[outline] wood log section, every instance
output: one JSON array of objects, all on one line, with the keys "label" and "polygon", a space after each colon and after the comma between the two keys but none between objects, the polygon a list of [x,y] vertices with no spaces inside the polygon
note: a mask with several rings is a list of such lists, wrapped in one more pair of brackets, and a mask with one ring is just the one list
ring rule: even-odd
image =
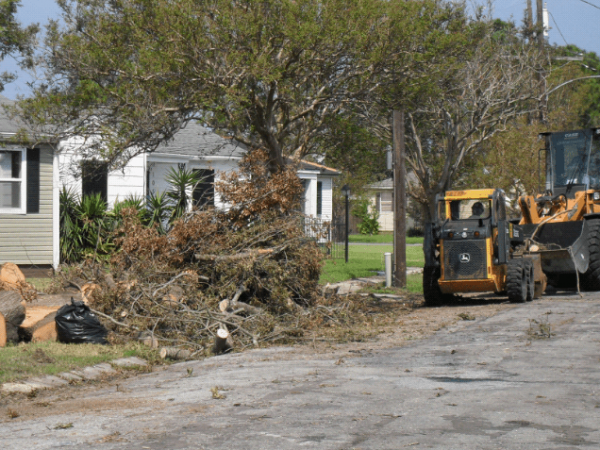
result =
[{"label": "wood log section", "polygon": [[22,303],[22,298],[19,293],[12,291],[0,291],[0,312],[3,316],[5,323],[6,336],[7,342],[18,342],[18,328],[26,317],[25,312],[25,307]]},{"label": "wood log section", "polygon": [[236,314],[240,312],[244,312],[248,315],[255,315],[262,314],[263,310],[261,308],[250,305],[244,302],[237,301],[245,290],[245,287],[240,287],[236,292],[231,300],[226,299],[219,302],[219,310],[223,313],[231,313]]},{"label": "wood log section", "polygon": [[219,328],[216,334],[214,345],[212,350],[214,354],[218,355],[224,353],[228,351],[232,348],[232,340],[230,334],[228,330],[223,328]]},{"label": "wood log section", "polygon": [[58,338],[55,320],[56,311],[60,308],[57,306],[50,307],[46,306],[29,306],[26,310],[26,318],[19,328],[19,337],[21,341],[32,342],[57,341]]},{"label": "wood log section", "polygon": [[6,327],[6,323],[3,315],[0,312],[0,347],[4,347],[6,345],[7,341]]},{"label": "wood log section", "polygon": [[166,359],[183,360],[189,359],[193,353],[191,351],[174,347],[164,347],[160,350],[159,354],[162,359]]}]

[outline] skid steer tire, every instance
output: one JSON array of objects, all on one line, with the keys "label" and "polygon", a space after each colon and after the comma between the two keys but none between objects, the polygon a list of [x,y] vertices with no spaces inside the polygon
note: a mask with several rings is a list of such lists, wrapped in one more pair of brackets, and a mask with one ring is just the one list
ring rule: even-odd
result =
[{"label": "skid steer tire", "polygon": [[423,292],[426,306],[440,306],[450,302],[455,297],[450,294],[443,294],[440,289],[438,281],[441,275],[440,269],[436,267],[425,267],[423,271]]},{"label": "skid steer tire", "polygon": [[528,260],[524,260],[524,267],[526,276],[526,280],[527,292],[526,301],[531,302],[535,297],[535,291],[534,270],[533,263]]},{"label": "skid steer tire", "polygon": [[508,296],[510,302],[517,303],[522,303],[526,301],[528,296],[527,279],[524,262],[522,259],[514,259],[509,261],[507,265],[506,288]]},{"label": "skid steer tire", "polygon": [[588,232],[587,241],[587,246],[589,250],[589,265],[588,269],[581,277],[581,287],[587,291],[596,291],[600,290],[600,219],[590,219],[587,223]]}]

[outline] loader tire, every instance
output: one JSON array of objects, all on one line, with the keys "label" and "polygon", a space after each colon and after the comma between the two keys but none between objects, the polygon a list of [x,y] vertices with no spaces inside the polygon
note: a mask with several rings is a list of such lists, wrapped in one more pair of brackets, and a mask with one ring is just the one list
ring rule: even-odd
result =
[{"label": "loader tire", "polygon": [[587,221],[588,229],[587,244],[589,251],[589,265],[588,269],[581,277],[581,287],[587,291],[596,291],[600,290],[600,219],[591,219]]},{"label": "loader tire", "polygon": [[527,278],[524,261],[521,259],[514,259],[509,261],[507,265],[506,288],[508,296],[510,302],[517,303],[522,303],[526,301],[528,295]]},{"label": "loader tire", "polygon": [[526,301],[531,302],[535,297],[535,286],[534,273],[534,269],[532,261],[528,260],[524,260],[524,267],[527,280],[526,283],[527,288],[527,292]]},{"label": "loader tire", "polygon": [[448,303],[454,299],[454,296],[450,294],[445,294],[441,292],[438,281],[441,275],[440,269],[437,267],[425,267],[423,271],[423,290],[426,306],[439,306]]}]

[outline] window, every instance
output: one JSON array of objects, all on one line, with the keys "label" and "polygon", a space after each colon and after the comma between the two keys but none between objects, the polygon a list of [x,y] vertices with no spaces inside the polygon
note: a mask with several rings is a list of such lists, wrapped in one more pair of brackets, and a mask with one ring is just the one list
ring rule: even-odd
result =
[{"label": "window", "polygon": [[107,202],[108,169],[108,165],[107,163],[94,160],[84,161],[82,165],[82,196],[89,196],[99,194],[104,201]]},{"label": "window", "polygon": [[209,206],[214,206],[214,170],[204,169],[195,169],[194,172],[199,175],[200,180],[193,189],[193,205],[198,208],[201,208]]},{"label": "window", "polygon": [[21,150],[14,151],[10,150],[2,150],[0,153],[0,211],[7,213],[25,213],[24,202],[26,195],[26,183],[24,179],[24,173],[26,168],[25,151]]},{"label": "window", "polygon": [[393,212],[393,192],[382,192],[377,194],[377,208],[378,212]]}]

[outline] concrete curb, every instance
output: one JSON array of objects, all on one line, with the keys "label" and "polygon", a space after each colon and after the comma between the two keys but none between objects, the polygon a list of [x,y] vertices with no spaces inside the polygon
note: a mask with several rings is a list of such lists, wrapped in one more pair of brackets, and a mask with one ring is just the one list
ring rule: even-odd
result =
[{"label": "concrete curb", "polygon": [[147,361],[141,358],[135,357],[122,358],[106,363],[102,363],[77,370],[61,373],[56,376],[35,377],[25,381],[10,383],[5,383],[0,386],[0,392],[6,394],[21,393],[30,394],[35,391],[52,389],[64,386],[74,382],[94,380],[106,375],[115,375],[117,372],[113,366],[121,368],[130,368],[148,365]]}]

